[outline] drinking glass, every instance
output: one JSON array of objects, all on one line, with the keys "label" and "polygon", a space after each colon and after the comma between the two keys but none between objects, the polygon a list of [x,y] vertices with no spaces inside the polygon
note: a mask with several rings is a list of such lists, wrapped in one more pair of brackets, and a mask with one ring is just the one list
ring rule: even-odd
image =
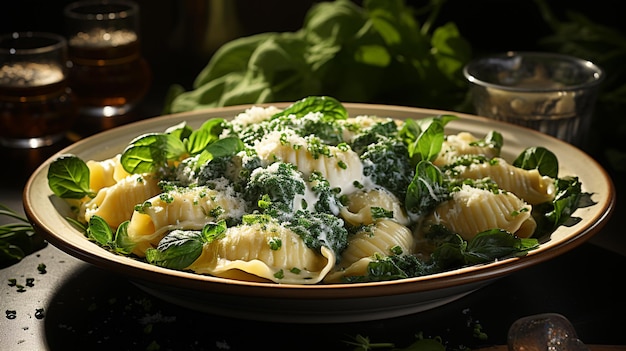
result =
[{"label": "drinking glass", "polygon": [[507,337],[508,351],[589,351],[589,349],[577,336],[576,330],[568,319],[563,315],[556,313],[543,313],[520,318],[510,326]]},{"label": "drinking glass", "polygon": [[37,32],[16,32],[0,36],[0,145],[13,148],[37,148],[51,145],[61,140],[76,120],[76,108],[75,99],[67,81],[67,43],[64,37],[53,33]]},{"label": "drinking glass", "polygon": [[591,122],[595,103],[604,74],[601,68],[589,61],[563,54],[539,52],[509,52],[507,53],[479,58],[467,64],[464,68],[464,75],[470,83],[470,91],[475,109],[478,115],[528,127],[553,136],[580,147],[584,144]]},{"label": "drinking glass", "polygon": [[104,118],[128,115],[145,96],[151,84],[152,74],[149,66],[141,53],[139,31],[139,7],[135,2],[124,0],[88,0],[71,3],[64,8],[64,13],[69,49],[69,57],[71,62],[70,75],[70,83],[77,96],[81,118],[86,117]]}]

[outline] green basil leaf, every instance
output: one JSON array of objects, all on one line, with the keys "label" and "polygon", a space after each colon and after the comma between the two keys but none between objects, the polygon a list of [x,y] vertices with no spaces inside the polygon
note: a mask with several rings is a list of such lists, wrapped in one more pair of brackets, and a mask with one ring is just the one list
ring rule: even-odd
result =
[{"label": "green basil leaf", "polygon": [[227,228],[226,221],[222,220],[215,223],[209,223],[204,226],[201,233],[203,239],[205,243],[210,243],[214,241],[214,240],[218,240],[224,237]]},{"label": "green basil leaf", "polygon": [[537,169],[540,174],[546,176],[553,178],[557,178],[559,165],[557,157],[549,150],[543,147],[538,146],[536,147],[530,147],[526,149],[514,160],[513,165],[520,168],[528,170]]},{"label": "green basil leaf", "polygon": [[426,44],[428,39],[420,32],[418,24],[413,16],[406,16],[405,13],[409,10],[403,1],[374,0],[369,0],[364,5],[368,12],[369,20],[372,24],[372,26],[381,37],[387,46],[396,50],[405,50],[408,44],[415,44],[419,42]]},{"label": "green basil leaf", "polygon": [[360,45],[355,52],[354,56],[356,61],[369,65],[374,66],[383,67],[387,67],[391,63],[392,59],[390,54],[386,47],[379,45]]},{"label": "green basil leaf", "polygon": [[463,67],[472,57],[472,47],[461,35],[457,26],[453,22],[448,22],[434,30],[431,42],[433,49],[433,54],[438,70],[446,77],[441,81],[446,81],[453,82],[457,84],[464,84],[463,80],[459,73]]},{"label": "green basil leaf", "polygon": [[564,177],[566,178],[557,179],[555,183],[557,191],[555,198],[552,203],[553,205],[553,210],[546,213],[546,216],[553,225],[553,229],[555,229],[559,226],[565,223],[579,206],[579,202],[582,195],[581,184],[578,177]]},{"label": "green basil leaf", "polygon": [[499,153],[504,143],[503,136],[498,132],[494,131],[490,131],[484,138],[470,143],[471,146],[485,147],[497,149]]},{"label": "green basil leaf", "polygon": [[538,248],[539,244],[539,243],[538,239],[534,238],[518,238],[518,249],[520,253],[524,253],[531,250]]},{"label": "green basil leaf", "polygon": [[452,235],[448,241],[441,243],[435,250],[432,255],[432,257],[437,267],[442,270],[459,267],[465,264],[465,253],[467,246],[467,242],[457,234]]},{"label": "green basil leaf", "polygon": [[440,170],[429,161],[420,161],[416,167],[416,173],[413,179],[407,188],[407,192],[405,200],[405,206],[408,212],[419,216],[431,211],[438,204],[449,198],[449,189]]},{"label": "green basil leaf", "polygon": [[403,127],[400,131],[400,135],[407,145],[410,158],[416,163],[422,160],[429,161],[433,161],[437,156],[441,150],[445,138],[444,131],[445,126],[451,121],[458,119],[458,117],[453,115],[439,115],[437,116],[416,120],[406,121]]},{"label": "green basil leaf", "polygon": [[79,199],[87,196],[94,197],[95,193],[90,188],[90,171],[85,162],[76,156],[72,155],[63,155],[52,162],[49,167],[47,175],[48,185],[55,195],[61,198],[66,198]]},{"label": "green basil leaf", "polygon": [[99,216],[95,215],[90,218],[89,223],[87,230],[87,236],[98,243],[103,246],[110,246],[113,241],[114,236],[113,231],[104,219]]},{"label": "green basil leaf", "polygon": [[444,125],[438,120],[434,120],[418,137],[412,148],[409,149],[409,154],[412,158],[416,154],[418,155],[420,160],[433,161],[441,150],[445,136],[444,135]]},{"label": "green basil leaf", "polygon": [[131,253],[134,248],[135,244],[128,236],[128,230],[129,221],[125,221],[118,226],[115,236],[115,251],[119,253],[127,255]]},{"label": "green basil leaf", "polygon": [[[198,75],[193,83],[193,88],[198,88],[202,86],[210,84],[215,81],[226,76],[236,73],[244,72],[250,67],[249,63],[251,57],[262,43],[268,39],[274,37],[277,33],[270,32],[241,37],[224,43],[212,56],[208,64]],[[228,90],[221,92],[225,94]]]},{"label": "green basil leaf", "polygon": [[309,96],[298,101],[289,106],[282,111],[272,116],[272,119],[283,116],[295,115],[297,117],[301,117],[311,112],[319,112],[323,113],[325,119],[330,121],[339,120],[346,120],[348,117],[348,113],[342,103],[336,99],[328,96]]},{"label": "green basil leaf", "polygon": [[195,155],[203,151],[210,144],[214,142],[219,139],[219,136],[222,130],[222,124],[224,120],[220,118],[215,118],[207,120],[199,129],[192,132],[189,138],[187,148],[189,155]]},{"label": "green basil leaf", "polygon": [[212,160],[216,158],[227,156],[233,156],[244,149],[244,145],[242,141],[238,138],[234,137],[225,137],[214,142],[208,145],[202,152],[198,158],[196,162],[197,168]]},{"label": "green basil leaf", "polygon": [[421,132],[421,128],[417,122],[413,119],[407,119],[403,121],[402,126],[399,131],[399,137],[403,140],[406,145],[412,145]]},{"label": "green basil leaf", "polygon": [[165,133],[149,133],[141,136],[132,141],[128,147],[123,152],[121,156],[121,164],[126,171],[132,174],[153,172],[161,168],[167,167],[169,160],[176,160],[186,153],[186,148],[183,142],[174,135]]},{"label": "green basil leaf", "polygon": [[581,184],[578,177],[569,177],[559,178],[555,180],[556,195],[554,199],[550,202],[534,205],[532,210],[532,214],[537,224],[537,228],[533,237],[540,238],[551,233],[561,225],[566,225],[569,220],[578,220],[571,216],[578,208],[592,203],[583,204],[583,199],[587,199],[587,194],[582,192]]},{"label": "green basil leaf", "polygon": [[188,139],[193,132],[193,129],[187,125],[188,124],[184,121],[176,125],[170,127],[165,130],[165,134],[170,134],[174,136],[180,140],[183,140]]},{"label": "green basil leaf", "polygon": [[194,262],[202,254],[203,243],[201,231],[192,231],[174,230],[165,236],[158,245],[156,249],[148,249],[146,252],[146,259],[148,263],[154,264],[159,266],[173,269],[182,270],[186,268]]},{"label": "green basil leaf", "polygon": [[403,279],[408,277],[406,273],[401,269],[391,260],[377,260],[369,263],[367,267],[367,276],[372,280],[380,281],[391,280]]},{"label": "green basil leaf", "polygon": [[420,133],[426,130],[429,126],[429,125],[435,121],[437,121],[443,125],[444,127],[450,122],[458,119],[460,117],[453,115],[436,115],[438,116],[433,116],[431,117],[414,120],[415,122],[419,127]]},{"label": "green basil leaf", "polygon": [[514,236],[510,233],[501,229],[494,229],[477,234],[473,239],[469,240],[466,252],[464,253],[467,264],[476,264],[490,262],[496,259],[511,255],[519,252],[519,239]]}]

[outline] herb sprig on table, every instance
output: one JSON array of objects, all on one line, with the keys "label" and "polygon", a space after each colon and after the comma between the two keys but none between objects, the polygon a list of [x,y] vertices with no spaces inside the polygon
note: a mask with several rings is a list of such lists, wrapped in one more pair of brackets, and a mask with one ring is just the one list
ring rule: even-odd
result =
[{"label": "herb sprig on table", "polygon": [[36,233],[28,220],[14,210],[5,205],[0,204],[0,217],[7,217],[17,222],[5,224],[0,226],[0,268],[6,267],[19,261],[28,255],[46,246],[47,242]]}]

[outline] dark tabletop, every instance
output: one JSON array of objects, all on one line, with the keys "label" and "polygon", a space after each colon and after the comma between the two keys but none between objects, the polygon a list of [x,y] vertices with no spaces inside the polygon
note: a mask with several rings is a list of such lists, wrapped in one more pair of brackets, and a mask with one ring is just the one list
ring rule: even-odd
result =
[{"label": "dark tabletop", "polygon": [[[345,342],[357,335],[369,336],[373,342],[395,342],[397,346],[407,346],[420,331],[426,336],[440,336],[453,347],[463,345],[471,347],[505,344],[508,328],[517,318],[542,313],[560,313],[571,321],[581,340],[588,344],[626,345],[625,327],[626,304],[619,271],[626,266],[626,257],[589,243],[552,260],[510,275],[449,304],[420,313],[386,320],[341,324],[287,324],[238,320],[204,314],[179,307],[146,294],[126,278],[79,261],[50,245],[36,254],[28,257],[18,264],[0,271],[3,281],[0,306],[7,315],[0,319],[0,350],[149,350],[152,345],[159,345],[161,350],[214,350],[219,349],[242,350],[256,349],[262,345],[271,349],[310,350],[352,350]],[[15,278],[23,284],[31,277],[35,282],[22,292],[6,283],[7,278]],[[477,322],[487,337],[484,341],[472,335]],[[46,266],[46,273],[40,273],[37,267],[43,262]],[[9,319],[9,313],[15,314],[15,319]]]}]

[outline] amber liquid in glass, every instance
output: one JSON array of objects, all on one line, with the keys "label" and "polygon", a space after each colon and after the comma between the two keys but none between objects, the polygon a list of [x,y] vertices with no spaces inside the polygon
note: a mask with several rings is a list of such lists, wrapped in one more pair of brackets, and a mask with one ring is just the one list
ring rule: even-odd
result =
[{"label": "amber liquid in glass", "polygon": [[117,31],[109,33],[81,33],[69,41],[69,54],[72,65],[70,71],[70,83],[78,99],[81,115],[96,116],[112,116],[123,115],[131,111],[146,94],[151,82],[151,74],[148,64],[141,55],[139,42],[133,32]]},{"label": "amber liquid in glass", "polygon": [[75,99],[59,67],[42,64],[19,63],[4,67],[0,80],[0,142],[6,146],[27,147],[36,147],[51,144],[61,139],[66,131],[70,129],[76,118]]}]

